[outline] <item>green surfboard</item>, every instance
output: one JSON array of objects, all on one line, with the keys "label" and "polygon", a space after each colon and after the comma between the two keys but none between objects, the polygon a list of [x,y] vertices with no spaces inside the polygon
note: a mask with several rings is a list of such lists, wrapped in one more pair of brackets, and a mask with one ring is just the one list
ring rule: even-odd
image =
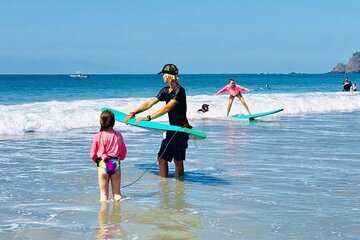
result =
[{"label": "green surfboard", "polygon": [[248,119],[252,120],[258,117],[266,116],[269,115],[274,114],[280,112],[284,110],[283,108],[279,108],[281,109],[276,109],[271,111],[258,113],[254,114],[246,115],[235,115],[231,116],[232,118],[241,119]]},{"label": "green surfboard", "polygon": [[[129,125],[145,128],[152,129],[167,131],[174,131],[186,133],[198,137],[203,138],[203,139],[207,137],[206,133],[192,129],[166,124],[153,121],[140,121],[137,125],[136,122],[136,118],[130,118],[128,122]],[[114,113],[115,119],[117,121],[124,123],[124,119],[128,115],[124,113],[110,108],[101,108],[102,112],[106,110],[108,110]]]}]

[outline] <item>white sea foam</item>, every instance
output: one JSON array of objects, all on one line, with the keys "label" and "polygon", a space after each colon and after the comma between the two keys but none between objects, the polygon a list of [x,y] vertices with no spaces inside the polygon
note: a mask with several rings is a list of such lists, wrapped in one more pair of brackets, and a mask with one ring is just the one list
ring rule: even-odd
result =
[{"label": "white sea foam", "polygon": [[[116,109],[125,112],[129,112],[148,99],[146,98],[119,98],[115,99],[85,100],[61,102],[60,101],[42,102],[18,105],[0,105],[0,135],[21,135],[30,132],[54,132],[65,131],[78,128],[82,128],[95,127],[99,126],[99,115],[101,107],[107,107]],[[304,114],[349,111],[360,111],[360,93],[328,92],[330,93],[319,93],[291,94],[281,93],[273,94],[245,93],[244,97],[250,109],[253,113],[267,111],[279,108],[286,109],[272,117],[295,116]],[[195,96],[188,96],[188,109],[187,113],[189,120],[205,118],[212,119],[225,118],[228,99],[226,95],[217,96],[209,95],[199,95]],[[230,114],[246,113],[239,100],[235,100]],[[203,103],[210,104],[209,112],[202,114],[198,114],[197,111]],[[148,112],[153,112],[164,104],[160,103]],[[167,122],[167,115],[160,118],[156,121]],[[148,113],[143,113],[144,117]]]}]

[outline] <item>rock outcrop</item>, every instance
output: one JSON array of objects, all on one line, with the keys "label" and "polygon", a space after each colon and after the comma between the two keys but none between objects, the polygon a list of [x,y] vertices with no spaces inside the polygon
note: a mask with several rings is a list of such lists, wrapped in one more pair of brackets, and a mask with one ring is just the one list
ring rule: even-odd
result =
[{"label": "rock outcrop", "polygon": [[331,70],[331,73],[360,73],[360,52],[355,52],[347,64],[339,63]]}]

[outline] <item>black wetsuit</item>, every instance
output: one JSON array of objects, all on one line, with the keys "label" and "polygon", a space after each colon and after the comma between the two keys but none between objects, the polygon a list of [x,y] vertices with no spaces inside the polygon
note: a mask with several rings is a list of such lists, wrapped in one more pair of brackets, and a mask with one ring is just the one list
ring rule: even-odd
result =
[{"label": "black wetsuit", "polygon": [[156,97],[159,101],[165,101],[167,104],[170,100],[174,99],[178,102],[168,113],[169,121],[170,125],[180,126],[182,127],[186,124],[188,124],[188,121],[186,115],[187,108],[186,97],[185,89],[179,85],[177,85],[169,94],[169,88],[171,87],[165,87],[161,89]]},{"label": "black wetsuit", "polygon": [[350,91],[350,89],[352,85],[351,81],[345,81],[343,84],[343,91]]},{"label": "black wetsuit", "polygon": [[[161,89],[156,97],[160,101],[164,101],[167,103],[174,98],[178,103],[168,112],[169,122],[172,125],[184,127],[189,125],[186,115],[187,107],[186,100],[186,96],[185,89],[178,84],[169,94],[169,87],[165,87]],[[174,159],[179,160],[185,160],[186,156],[186,150],[188,146],[188,134],[171,131],[166,131],[166,139],[163,139],[160,149],[158,153],[158,157],[166,160],[170,162]]]}]

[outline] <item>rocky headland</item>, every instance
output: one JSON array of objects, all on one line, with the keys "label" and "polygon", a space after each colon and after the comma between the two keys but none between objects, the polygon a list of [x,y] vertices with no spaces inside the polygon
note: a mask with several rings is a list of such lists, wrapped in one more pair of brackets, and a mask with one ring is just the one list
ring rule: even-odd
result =
[{"label": "rocky headland", "polygon": [[347,64],[339,63],[331,70],[331,73],[360,73],[360,52],[355,52]]}]

